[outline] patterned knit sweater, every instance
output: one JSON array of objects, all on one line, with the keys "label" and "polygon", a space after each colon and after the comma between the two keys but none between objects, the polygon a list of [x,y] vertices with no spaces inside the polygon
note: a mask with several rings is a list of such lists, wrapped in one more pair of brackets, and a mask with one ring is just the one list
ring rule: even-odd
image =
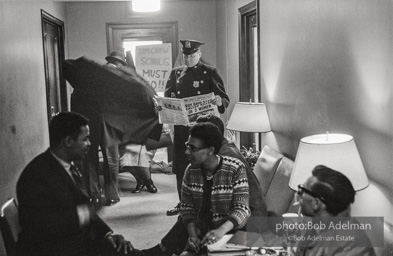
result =
[{"label": "patterned knit sweater", "polygon": [[[239,159],[226,156],[220,156],[222,159],[221,164],[213,177],[213,183],[211,195],[212,226],[212,228],[217,228],[228,220],[234,223],[234,229],[239,229],[244,227],[250,215],[249,202],[249,190],[247,176],[245,166]],[[181,194],[181,214],[183,221],[186,225],[191,222],[197,223],[198,214],[201,209],[203,196],[204,172],[200,169],[191,169],[190,166],[186,169],[183,181]]]}]

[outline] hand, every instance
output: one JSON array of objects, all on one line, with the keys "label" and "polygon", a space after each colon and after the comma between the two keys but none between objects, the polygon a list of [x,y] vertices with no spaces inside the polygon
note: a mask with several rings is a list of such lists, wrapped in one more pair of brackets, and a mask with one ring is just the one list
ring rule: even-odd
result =
[{"label": "hand", "polygon": [[121,235],[108,235],[106,239],[113,247],[115,249],[119,252],[122,250],[124,251],[124,254],[128,254],[128,252],[130,252],[134,250],[134,248],[131,243],[130,241],[125,240],[123,236]]},{"label": "hand", "polygon": [[222,100],[220,96],[216,95],[215,97],[216,98],[212,100],[211,103],[218,106],[222,106]]},{"label": "hand", "polygon": [[189,244],[186,246],[192,249],[197,253],[200,251],[201,247],[201,240],[197,237],[190,237],[187,242]]},{"label": "hand", "polygon": [[[153,98],[155,109],[157,112],[161,111],[162,110],[162,106],[159,105],[156,99],[157,98]],[[154,96],[157,97],[159,96]]]},{"label": "hand", "polygon": [[211,230],[206,233],[201,242],[202,244],[202,246],[204,246],[216,243],[218,241],[226,234],[219,229],[213,229],[215,230]]}]

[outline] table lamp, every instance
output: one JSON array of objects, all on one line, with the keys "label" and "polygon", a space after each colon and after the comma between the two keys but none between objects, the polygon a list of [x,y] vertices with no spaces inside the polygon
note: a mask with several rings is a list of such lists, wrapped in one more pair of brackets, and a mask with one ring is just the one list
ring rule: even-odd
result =
[{"label": "table lamp", "polygon": [[356,191],[362,190],[368,186],[369,182],[354,140],[352,136],[344,134],[331,134],[327,133],[323,134],[314,135],[302,138],[299,146],[291,176],[289,183],[290,189],[297,190],[299,184],[303,184],[308,178],[312,176],[312,171],[315,166],[320,165],[324,165],[342,173],[348,177]]},{"label": "table lamp", "polygon": [[270,132],[271,130],[270,124],[265,104],[263,103],[243,102],[239,102],[235,104],[235,105],[228,123],[226,129],[241,132],[257,133],[261,133]]},{"label": "table lamp", "polygon": [[235,104],[235,105],[230,118],[227,125],[226,129],[242,132],[250,132],[255,133],[270,132],[271,130],[270,124],[265,104],[263,103],[243,102],[239,102]]}]

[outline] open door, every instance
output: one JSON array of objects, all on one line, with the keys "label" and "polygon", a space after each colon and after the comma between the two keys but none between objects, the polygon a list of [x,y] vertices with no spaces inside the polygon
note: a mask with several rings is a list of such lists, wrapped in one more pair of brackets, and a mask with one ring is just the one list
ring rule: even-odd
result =
[{"label": "open door", "polygon": [[48,123],[54,115],[62,111],[66,111],[68,109],[67,104],[67,96],[66,83],[63,77],[61,66],[65,58],[64,53],[64,22],[54,17],[43,10],[41,10],[42,33],[44,57],[46,90],[47,96],[47,107]]}]

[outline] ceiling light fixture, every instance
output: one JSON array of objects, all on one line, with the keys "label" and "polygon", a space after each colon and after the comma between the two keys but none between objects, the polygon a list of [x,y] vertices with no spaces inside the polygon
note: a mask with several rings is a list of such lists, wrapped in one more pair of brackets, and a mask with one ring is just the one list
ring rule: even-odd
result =
[{"label": "ceiling light fixture", "polygon": [[159,11],[160,9],[160,0],[132,0],[132,10],[135,12],[152,12]]}]

